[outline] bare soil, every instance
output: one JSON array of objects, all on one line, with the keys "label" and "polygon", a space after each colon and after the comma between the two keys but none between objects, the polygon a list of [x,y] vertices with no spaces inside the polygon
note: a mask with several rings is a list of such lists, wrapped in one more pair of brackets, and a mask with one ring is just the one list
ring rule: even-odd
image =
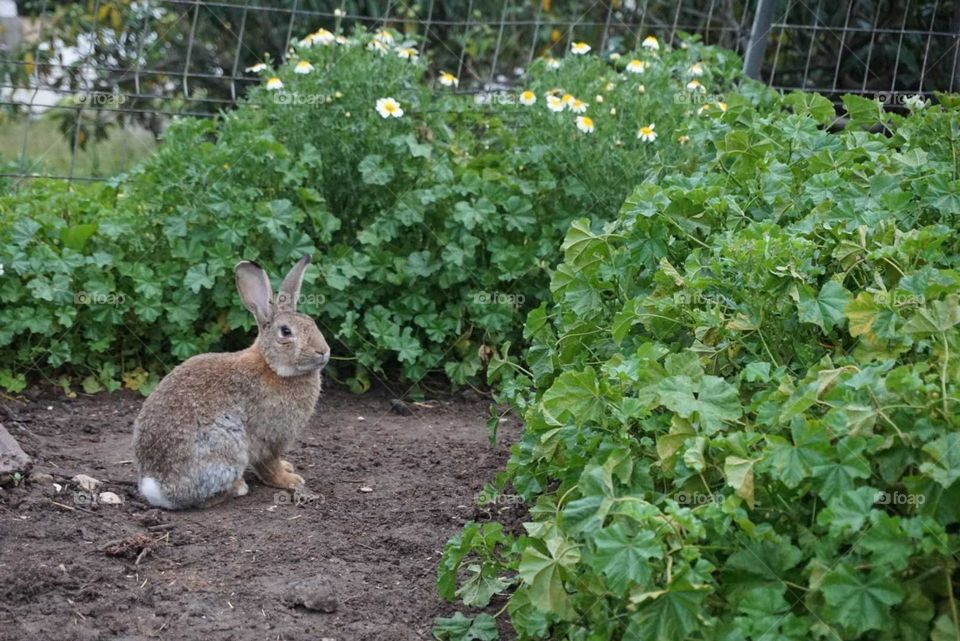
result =
[{"label": "bare soil", "polygon": [[[476,507],[476,496],[506,462],[509,444],[520,431],[515,420],[500,427],[501,443],[490,446],[485,425],[487,404],[479,400],[435,401],[404,416],[392,409],[389,395],[373,392],[361,397],[337,389],[325,391],[301,445],[288,456],[316,496],[294,498],[248,477],[250,494],[206,510],[167,512],[151,508],[136,493],[130,430],[143,399],[129,392],[65,399],[52,393],[28,401],[0,403],[0,419],[36,463],[33,475],[14,487],[0,488],[0,640],[190,639],[217,640],[391,640],[429,639],[433,617],[450,615],[455,609],[435,596],[436,567],[443,544],[467,521],[490,518]],[[98,504],[99,494],[84,492],[68,480],[80,472],[101,480],[99,491],[115,492],[123,501],[121,505]]]}]

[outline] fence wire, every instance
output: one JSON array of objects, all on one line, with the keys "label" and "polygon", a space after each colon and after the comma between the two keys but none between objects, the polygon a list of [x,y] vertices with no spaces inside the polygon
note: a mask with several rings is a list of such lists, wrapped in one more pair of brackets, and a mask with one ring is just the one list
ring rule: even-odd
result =
[{"label": "fence wire", "polygon": [[391,0],[376,2],[365,0],[154,0],[145,2],[28,0],[16,3],[0,0],[0,176],[21,179],[40,176],[77,180],[97,180],[124,171],[149,151],[171,116],[209,117],[231,107],[259,77],[244,70],[260,61],[282,58],[293,40],[320,27],[345,30],[390,28],[419,37],[433,69],[455,69],[464,90],[483,91],[511,86],[534,58],[548,55],[562,57],[572,42],[586,41],[600,54],[631,51],[649,34],[672,46],[683,33],[745,55],[744,72],[776,89],[816,91],[835,99],[846,92],[876,97],[894,105],[909,95],[960,90],[960,2],[945,0],[586,0],[564,2],[551,0]]}]

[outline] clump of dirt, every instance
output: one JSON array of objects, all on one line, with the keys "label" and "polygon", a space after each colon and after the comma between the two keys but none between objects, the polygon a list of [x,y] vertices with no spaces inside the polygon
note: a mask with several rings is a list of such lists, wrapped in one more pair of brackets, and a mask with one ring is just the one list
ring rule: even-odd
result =
[{"label": "clump of dirt", "polygon": [[[267,487],[250,475],[250,494],[207,510],[167,512],[152,508],[137,495],[131,445],[132,423],[143,400],[135,394],[119,393],[65,400],[52,394],[23,403],[5,402],[0,408],[0,418],[34,461],[34,476],[17,486],[0,489],[0,640],[193,638],[245,640],[282,639],[392,640],[429,639],[433,617],[450,615],[454,608],[438,599],[434,590],[437,562],[444,542],[466,522],[491,516],[476,506],[477,495],[505,463],[509,444],[520,432],[516,420],[502,426],[498,445],[489,445],[485,425],[487,406],[481,401],[439,400],[398,411],[393,395],[375,392],[359,397],[337,389],[325,392],[301,444],[287,457],[308,482],[310,492],[292,494]],[[98,491],[118,494],[123,504],[107,505],[69,480],[82,473],[101,481]],[[524,508],[509,506],[519,520]],[[496,518],[509,521],[513,515],[500,513]]]}]

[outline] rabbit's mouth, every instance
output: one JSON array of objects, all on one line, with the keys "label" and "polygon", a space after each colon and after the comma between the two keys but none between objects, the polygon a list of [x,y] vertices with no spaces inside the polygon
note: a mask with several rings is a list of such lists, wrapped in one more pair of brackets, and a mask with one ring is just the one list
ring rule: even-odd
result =
[{"label": "rabbit's mouth", "polygon": [[329,353],[322,353],[311,359],[305,359],[298,364],[298,369],[300,369],[307,373],[323,369],[329,360]]}]

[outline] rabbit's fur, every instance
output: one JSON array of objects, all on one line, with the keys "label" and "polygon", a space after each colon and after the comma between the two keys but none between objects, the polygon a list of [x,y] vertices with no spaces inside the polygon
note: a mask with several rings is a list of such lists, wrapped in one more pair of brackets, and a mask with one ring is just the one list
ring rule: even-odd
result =
[{"label": "rabbit's fur", "polygon": [[291,269],[274,298],[268,275],[257,264],[245,261],[235,267],[235,277],[242,301],[258,322],[258,337],[252,346],[239,352],[195,355],[177,367],[164,378],[144,403],[134,426],[134,445],[140,492],[151,504],[168,509],[208,506],[248,492],[242,475],[249,464],[265,484],[284,489],[302,488],[305,482],[281,456],[300,436],[303,428],[312,414],[321,390],[321,370],[329,359],[330,349],[311,317],[295,312],[299,291],[310,256],[305,256]]}]

